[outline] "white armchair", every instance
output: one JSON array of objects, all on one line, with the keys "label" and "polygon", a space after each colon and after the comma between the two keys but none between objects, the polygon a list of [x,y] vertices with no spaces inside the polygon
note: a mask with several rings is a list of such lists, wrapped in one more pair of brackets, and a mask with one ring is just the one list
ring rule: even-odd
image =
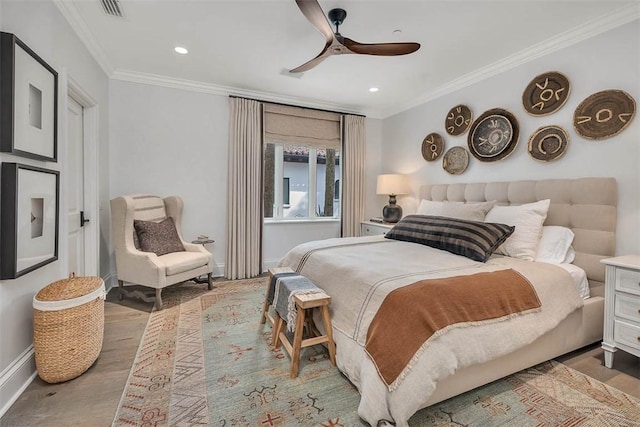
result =
[{"label": "white armchair", "polygon": [[[124,282],[155,288],[156,300],[156,308],[161,310],[162,304],[161,293],[163,288],[173,284],[185,281],[207,274],[208,290],[213,288],[212,274],[213,268],[213,255],[200,244],[187,243],[182,239],[181,222],[183,203],[181,197],[173,196],[164,198],[148,195],[121,196],[111,200],[112,235],[115,251],[118,283],[120,288],[120,300],[125,295]],[[139,220],[157,222],[163,220],[170,216],[174,221],[177,233],[186,251],[169,253],[159,256],[152,252],[144,252],[138,249],[134,243],[134,219]]]}]

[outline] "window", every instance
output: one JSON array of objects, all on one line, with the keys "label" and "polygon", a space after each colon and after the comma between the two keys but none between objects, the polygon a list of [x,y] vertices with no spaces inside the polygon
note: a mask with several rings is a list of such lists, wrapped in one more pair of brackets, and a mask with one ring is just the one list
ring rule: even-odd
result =
[{"label": "window", "polygon": [[[340,210],[340,201],[338,184],[340,176],[340,153],[338,149],[332,148],[322,148],[272,142],[266,144],[264,162],[265,169],[264,190],[264,217],[276,219],[296,219],[329,217],[338,219]],[[275,183],[284,183],[276,187]]]},{"label": "window", "polygon": [[336,183],[340,178],[341,117],[338,113],[268,103],[263,105],[264,135],[263,194],[264,218],[281,219],[293,219],[338,218],[340,214],[340,191],[336,189]]}]

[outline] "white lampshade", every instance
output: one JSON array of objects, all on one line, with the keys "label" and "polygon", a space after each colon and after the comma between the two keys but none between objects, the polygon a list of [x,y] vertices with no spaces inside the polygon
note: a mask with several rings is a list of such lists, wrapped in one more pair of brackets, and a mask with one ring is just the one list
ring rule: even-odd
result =
[{"label": "white lampshade", "polygon": [[405,175],[397,174],[384,174],[377,177],[377,184],[376,193],[380,195],[392,195],[407,194],[411,192],[411,191],[407,177]]}]

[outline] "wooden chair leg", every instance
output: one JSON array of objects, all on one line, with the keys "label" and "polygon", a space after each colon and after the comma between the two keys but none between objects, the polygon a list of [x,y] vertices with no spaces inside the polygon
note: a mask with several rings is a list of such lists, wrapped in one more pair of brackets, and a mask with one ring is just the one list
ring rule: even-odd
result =
[{"label": "wooden chair leg", "polygon": [[296,325],[294,334],[293,345],[293,350],[291,356],[291,364],[290,377],[295,379],[298,375],[299,365],[301,348],[303,331],[305,322],[305,314],[306,310],[298,306],[297,312]]},{"label": "wooden chair leg", "polygon": [[272,341],[272,345],[277,349],[279,349],[281,344],[280,339],[280,333],[283,332],[284,322],[284,320],[280,317],[278,313],[276,311],[274,322],[275,320],[275,324],[272,330],[273,332]]},{"label": "wooden chair leg", "polygon": [[208,273],[207,278],[208,286],[208,290],[212,290],[214,288],[213,284],[213,280],[212,273]]},{"label": "wooden chair leg", "polygon": [[155,304],[157,310],[161,310],[163,304],[161,296],[162,289],[161,288],[157,288],[155,292],[156,298]]},{"label": "wooden chair leg", "polygon": [[118,298],[121,302],[124,298],[124,287],[123,282],[122,280],[118,280],[119,292]]},{"label": "wooden chair leg", "polygon": [[328,305],[324,305],[322,308],[322,314],[324,329],[328,339],[328,344],[327,342],[331,362],[334,366],[336,365],[335,356],[335,344],[333,338],[331,322]]}]

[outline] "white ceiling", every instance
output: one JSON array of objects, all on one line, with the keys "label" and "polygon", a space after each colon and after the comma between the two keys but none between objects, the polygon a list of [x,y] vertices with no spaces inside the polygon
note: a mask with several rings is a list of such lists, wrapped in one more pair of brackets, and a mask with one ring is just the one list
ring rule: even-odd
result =
[{"label": "white ceiling", "polygon": [[[421,49],[411,55],[392,57],[357,55],[332,56],[298,79],[282,73],[318,55],[324,44],[323,38],[300,12],[294,0],[233,0],[227,1],[121,0],[125,19],[105,15],[99,0],[54,0],[110,77],[220,93],[230,93],[277,101],[362,113],[374,117],[386,117],[486,76],[638,18],[638,5],[636,1],[409,1],[319,0],[325,13],[335,7],[346,8],[348,15],[340,30],[344,36],[365,43],[410,41],[422,43]],[[189,48],[189,55],[179,55],[172,50],[177,44]],[[377,94],[367,91],[371,86],[379,87]]]}]

